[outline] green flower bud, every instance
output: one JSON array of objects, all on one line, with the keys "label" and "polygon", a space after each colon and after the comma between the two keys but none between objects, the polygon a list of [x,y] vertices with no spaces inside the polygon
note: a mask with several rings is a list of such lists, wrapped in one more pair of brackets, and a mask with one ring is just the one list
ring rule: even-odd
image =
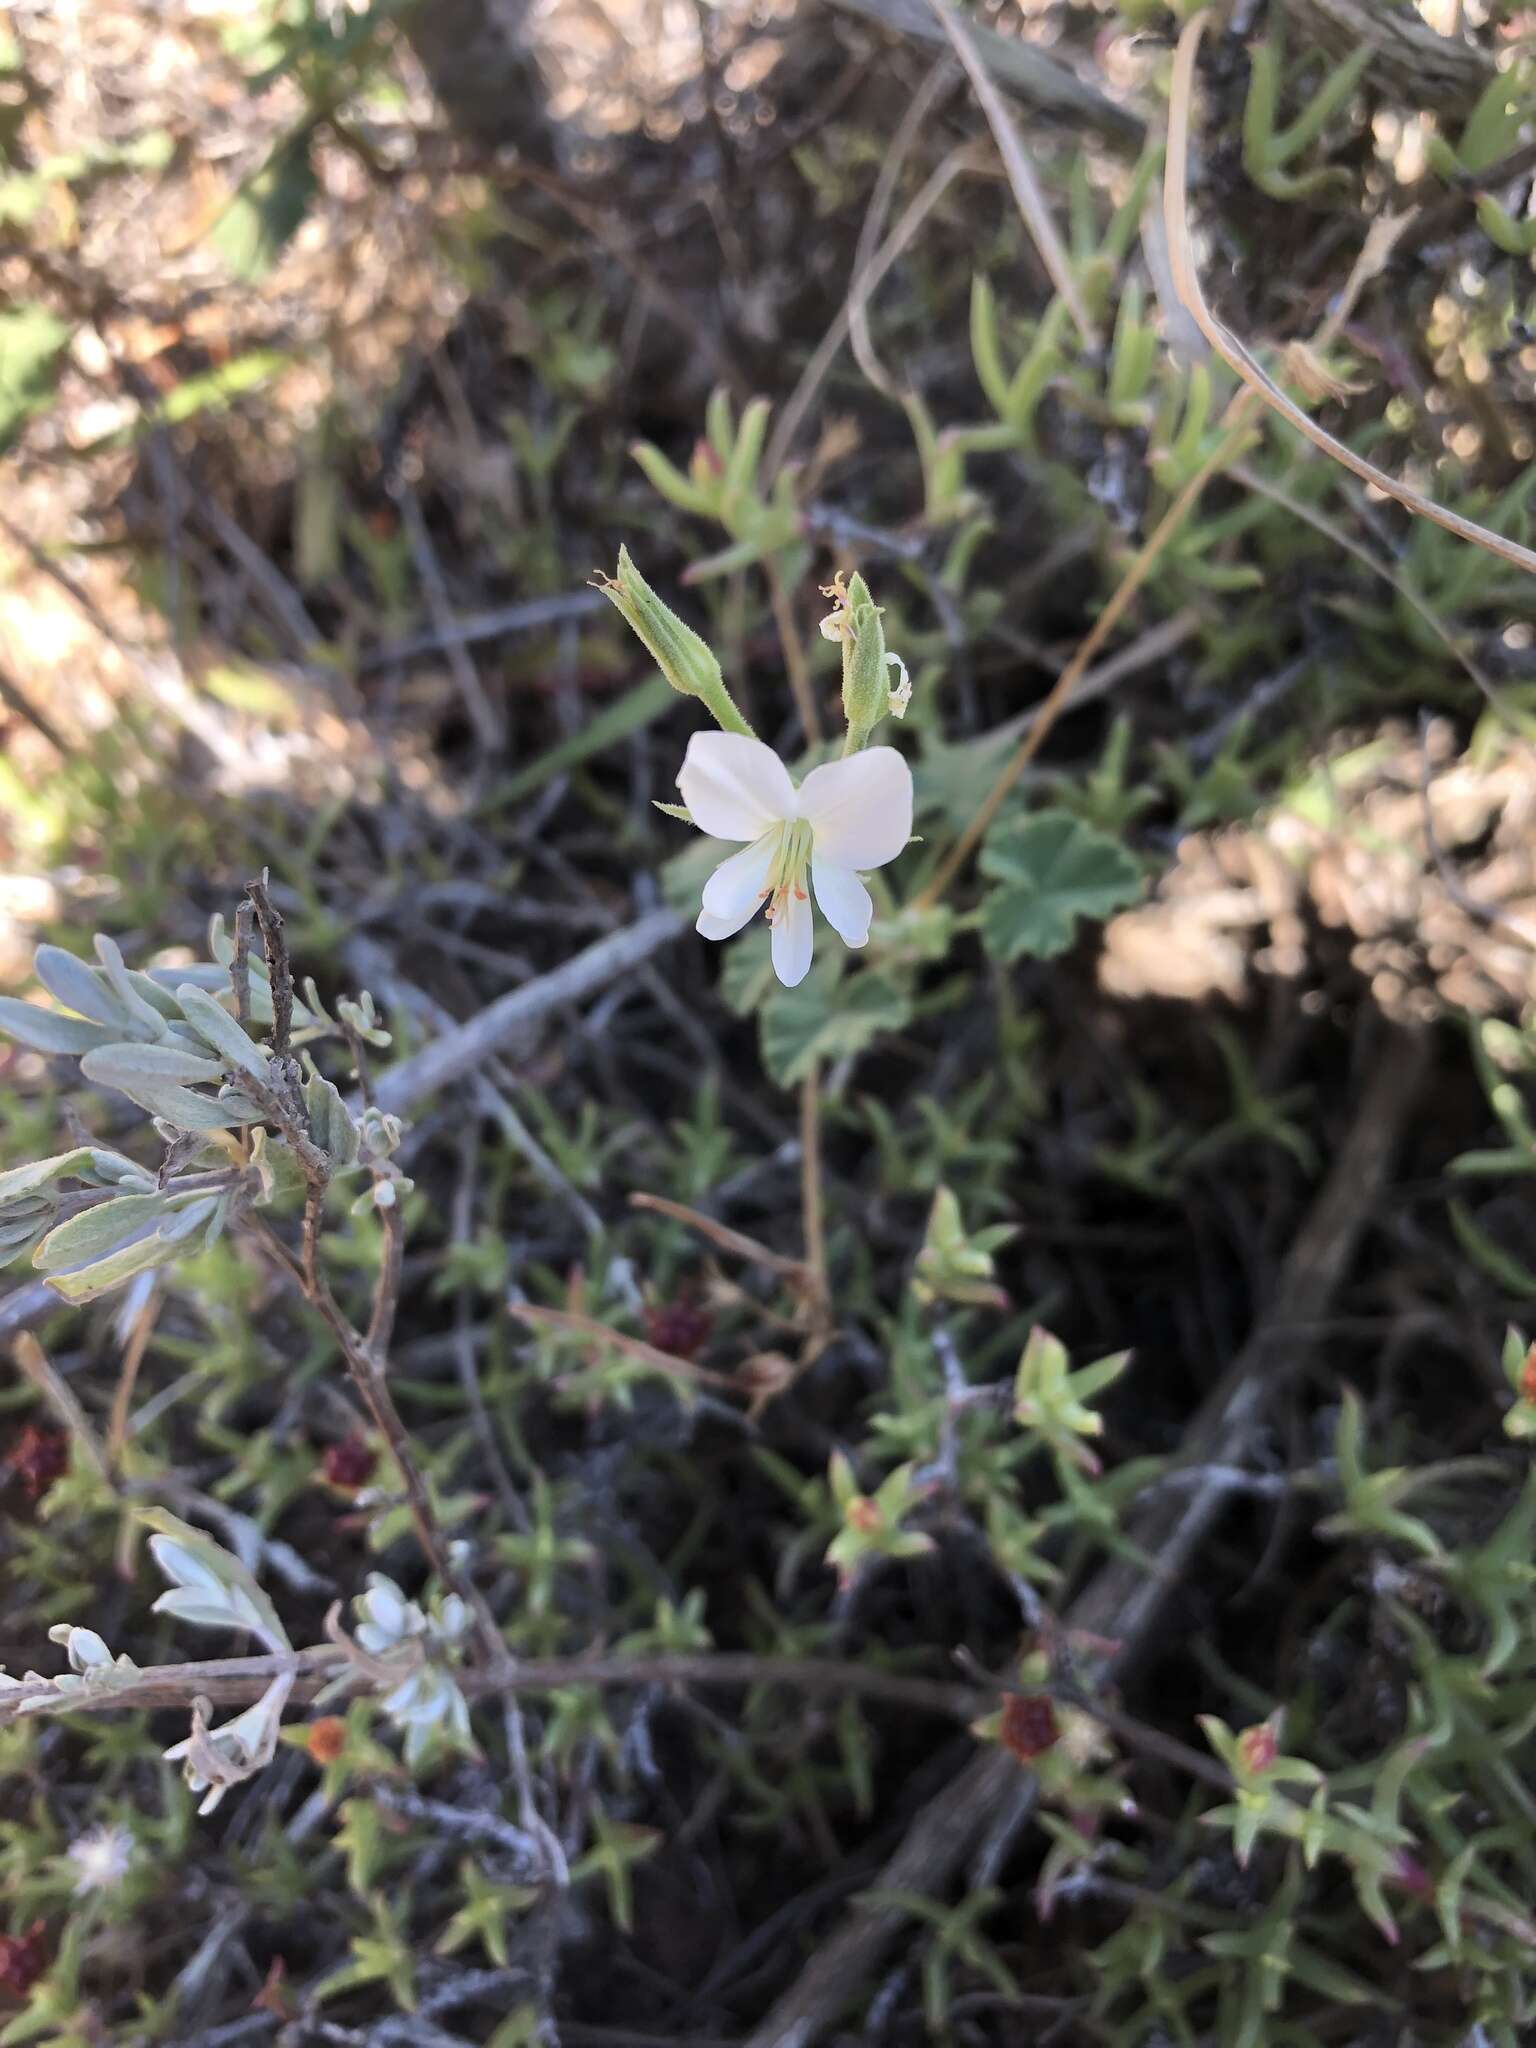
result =
[{"label": "green flower bud", "polygon": [[[823,636],[842,644],[843,704],[848,728],[847,753],[857,752],[867,744],[875,725],[889,712],[902,717],[911,694],[904,664],[886,651],[880,609],[874,605],[864,578],[856,572],[845,587],[841,574],[823,594],[833,597],[835,609],[820,625]],[[902,677],[899,690],[891,690],[888,671],[894,667]]]},{"label": "green flower bud", "polygon": [[718,661],[704,640],[661,601],[636,569],[626,548],[621,547],[615,578],[599,577],[597,585],[614,605],[646,647],[673,688],[702,702],[723,729],[751,736],[751,729],[727,692]]}]

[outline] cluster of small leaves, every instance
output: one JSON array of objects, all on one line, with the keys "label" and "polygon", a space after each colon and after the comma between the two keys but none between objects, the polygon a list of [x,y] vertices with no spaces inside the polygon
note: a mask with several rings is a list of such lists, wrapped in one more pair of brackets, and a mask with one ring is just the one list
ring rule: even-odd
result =
[{"label": "cluster of small leaves", "polygon": [[[53,944],[38,948],[34,972],[55,1006],[0,997],[0,1032],[39,1052],[80,1056],[84,1079],[124,1095],[150,1115],[168,1153],[155,1172],[108,1148],[90,1145],[0,1173],[0,1262],[26,1256],[66,1300],[81,1303],[122,1285],[135,1276],[209,1248],[242,1213],[291,1193],[299,1185],[290,1142],[296,1132],[324,1158],[327,1175],[343,1174],[386,1155],[398,1140],[398,1128],[372,1110],[354,1117],[337,1089],[311,1062],[296,1086],[239,1019],[243,997],[251,1028],[272,1027],[272,998],[265,967],[247,957],[238,962],[245,989],[235,991],[236,948],[215,919],[209,964],[142,971],[127,968],[114,941],[98,934],[96,966]],[[387,1043],[367,998],[339,1006],[339,1026],[317,1004],[292,1006],[297,1043],[342,1031],[370,1043]]]}]

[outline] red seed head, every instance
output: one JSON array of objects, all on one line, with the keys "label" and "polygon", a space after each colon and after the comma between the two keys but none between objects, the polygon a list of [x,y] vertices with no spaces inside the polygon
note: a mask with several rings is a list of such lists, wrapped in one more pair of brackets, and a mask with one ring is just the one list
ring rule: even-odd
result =
[{"label": "red seed head", "polygon": [[713,1329],[713,1317],[707,1309],[684,1296],[673,1302],[647,1307],[644,1316],[649,1341],[658,1349],[678,1358],[693,1359],[708,1341]]},{"label": "red seed head", "polygon": [[1048,1696],[1029,1696],[1010,1694],[1004,1701],[998,1739],[1020,1762],[1030,1762],[1053,1747],[1059,1738],[1060,1730],[1053,1703]]},{"label": "red seed head", "polygon": [[19,1996],[25,1996],[44,1973],[50,1960],[47,1950],[45,1922],[38,1919],[24,1936],[0,1935],[0,1986]]},{"label": "red seed head", "polygon": [[326,1480],[336,1487],[355,1491],[364,1485],[372,1475],[376,1464],[376,1451],[361,1435],[353,1435],[327,1446],[322,1459],[322,1469]]},{"label": "red seed head", "polygon": [[22,1482],[30,1499],[37,1500],[68,1471],[70,1460],[70,1441],[65,1431],[29,1424],[23,1428],[5,1462]]}]

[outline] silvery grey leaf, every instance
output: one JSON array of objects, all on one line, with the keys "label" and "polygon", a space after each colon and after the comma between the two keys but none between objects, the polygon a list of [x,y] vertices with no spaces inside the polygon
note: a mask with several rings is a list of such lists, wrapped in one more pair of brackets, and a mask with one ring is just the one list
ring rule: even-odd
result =
[{"label": "silvery grey leaf", "polygon": [[211,996],[190,983],[183,983],[175,990],[185,1018],[219,1057],[224,1068],[236,1068],[260,1080],[266,1080],[267,1057],[252,1041],[238,1022]]},{"label": "silvery grey leaf", "polygon": [[49,1273],[47,1282],[62,1298],[74,1306],[92,1300],[119,1287],[140,1273],[171,1262],[180,1255],[180,1247],[165,1242],[156,1232],[151,1232],[136,1242],[120,1247],[101,1260],[69,1272]]},{"label": "silvery grey leaf", "polygon": [[45,1274],[83,1266],[156,1229],[172,1212],[167,1196],[155,1193],[116,1196],[85,1210],[56,1227],[39,1248],[34,1264]]},{"label": "silvery grey leaf", "polygon": [[172,1045],[118,1044],[91,1053],[82,1061],[82,1071],[88,1079],[128,1091],[131,1084],[148,1082],[157,1085],[171,1084],[218,1083],[223,1080],[223,1066],[205,1053],[193,1053]]},{"label": "silvery grey leaf", "polygon": [[60,947],[45,944],[38,948],[34,957],[34,971],[46,989],[69,1009],[97,1023],[125,1029],[128,1019],[101,974]]},{"label": "silvery grey leaf", "polygon": [[[204,1058],[210,1056],[207,1042],[183,1016],[178,1006],[177,1018],[168,1024],[166,1043]],[[192,984],[180,984],[187,987]]]},{"label": "silvery grey leaf", "polygon": [[219,1196],[212,1194],[202,1194],[186,1200],[169,1221],[161,1226],[159,1235],[166,1244],[181,1243],[207,1226],[221,1206]]},{"label": "silvery grey leaf", "polygon": [[[129,981],[138,994],[168,1022],[174,1022],[180,1015],[179,1009],[170,990],[160,985],[150,973],[135,969],[124,969]],[[171,972],[179,972],[184,976],[192,970],[185,968]]]},{"label": "silvery grey leaf", "polygon": [[0,1172],[0,1204],[8,1204],[33,1194],[66,1177],[84,1178],[101,1170],[99,1162],[115,1162],[130,1169],[131,1163],[110,1152],[94,1147],[77,1147],[69,1152]]},{"label": "silvery grey leaf", "polygon": [[47,1205],[27,1216],[6,1212],[0,1216],[0,1258],[9,1263],[23,1250],[36,1244],[46,1232],[57,1212],[55,1206]]},{"label": "silvery grey leaf", "polygon": [[225,1130],[259,1120],[261,1113],[253,1104],[230,1097],[210,1098],[173,1085],[158,1087],[145,1083],[127,1093],[154,1118],[174,1133]]},{"label": "silvery grey leaf", "polygon": [[304,1102],[312,1136],[340,1170],[355,1164],[359,1148],[358,1130],[338,1090],[320,1074],[314,1072],[304,1085]]},{"label": "silvery grey leaf", "polygon": [[0,1235],[33,1230],[42,1220],[57,1216],[60,1198],[53,1190],[43,1190],[36,1194],[23,1197],[16,1202],[0,1205]]},{"label": "silvery grey leaf", "polygon": [[[197,963],[192,965],[169,969],[157,968],[148,970],[155,981],[169,991],[188,983],[213,996],[221,996],[232,989],[231,977],[227,967],[214,963]],[[248,980],[251,1022],[258,1028],[271,1026],[273,1019],[270,991],[264,966],[257,957],[248,958]],[[299,1014],[296,1004],[294,1017],[297,1023]]]},{"label": "silvery grey leaf", "polygon": [[167,1023],[158,1008],[152,1005],[134,986],[116,943],[108,935],[96,934],[95,941],[97,954],[113,994],[131,1021],[131,1035],[136,1039],[154,1042],[164,1037]]},{"label": "silvery grey leaf", "polygon": [[78,1017],[65,1015],[16,998],[0,997],[0,1031],[32,1049],[48,1053],[80,1054],[113,1041],[119,1035],[116,1028],[108,1028]]},{"label": "silvery grey leaf", "polygon": [[81,1068],[87,1079],[119,1090],[150,1113],[186,1130],[220,1129],[255,1120],[260,1112],[244,1101],[219,1101],[192,1094],[185,1083],[222,1081],[223,1068],[216,1062],[169,1045],[112,1045],[85,1056]]},{"label": "silvery grey leaf", "polygon": [[152,1604],[152,1612],[166,1614],[197,1625],[231,1628],[243,1628],[247,1625],[221,1587],[210,1592],[189,1588],[174,1588],[159,1595]]},{"label": "silvery grey leaf", "polygon": [[25,1244],[34,1242],[45,1232],[51,1219],[57,1212],[52,1208],[45,1208],[28,1215],[13,1215],[8,1212],[0,1217],[0,1249],[10,1252]]},{"label": "silvery grey leaf", "polygon": [[229,976],[225,968],[214,963],[199,962],[170,967],[155,967],[147,970],[147,976],[159,988],[172,995],[176,987],[188,982],[206,992],[216,994],[229,987]]},{"label": "silvery grey leaf", "polygon": [[275,1649],[286,1652],[291,1646],[287,1633],[271,1601],[248,1568],[240,1560],[200,1530],[159,1507],[144,1511],[143,1520],[158,1533],[150,1539],[150,1548],[162,1570],[177,1584],[199,1589],[206,1599],[214,1597],[213,1588],[219,1588],[241,1617],[237,1625],[251,1628]]},{"label": "silvery grey leaf", "polygon": [[150,1192],[157,1186],[154,1176],[136,1162],[110,1149],[99,1147],[83,1148],[89,1163],[77,1169],[82,1179],[99,1184],[129,1188],[137,1192]]},{"label": "silvery grey leaf", "polygon": [[230,1195],[226,1194],[217,1197],[207,1224],[204,1247],[212,1246],[221,1237],[228,1222],[231,1205]]}]

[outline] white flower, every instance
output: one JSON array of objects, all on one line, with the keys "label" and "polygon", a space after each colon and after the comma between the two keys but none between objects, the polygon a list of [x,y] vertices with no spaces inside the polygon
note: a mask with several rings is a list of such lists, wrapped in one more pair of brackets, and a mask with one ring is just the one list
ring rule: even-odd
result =
[{"label": "white flower", "polygon": [[199,1815],[208,1815],[220,1804],[227,1789],[256,1775],[268,1765],[275,1753],[283,1707],[293,1686],[295,1674],[286,1671],[274,1678],[257,1701],[238,1716],[214,1729],[208,1724],[208,1701],[198,1698],[192,1702],[192,1733],[163,1753],[165,1760],[182,1762],[184,1779],[193,1795],[205,1794],[198,1808]]},{"label": "white flower", "polygon": [[911,773],[903,757],[891,747],[874,747],[812,770],[798,790],[773,750],[755,739],[728,732],[701,732],[691,738],[678,782],[692,820],[703,832],[718,839],[749,842],[743,850],[722,861],[705,884],[698,933],[719,941],[741,930],[764,903],[770,907],[772,964],[782,984],[795,987],[809,971],[814,943],[807,877],[821,913],[850,947],[865,945],[874,906],[858,871],[876,868],[896,858],[910,838],[913,804]]},{"label": "white flower", "polygon": [[102,1824],[77,1838],[70,1844],[67,1855],[75,1870],[73,1890],[76,1896],[112,1889],[122,1881],[129,1871],[135,1851],[135,1838],[125,1827]]}]

